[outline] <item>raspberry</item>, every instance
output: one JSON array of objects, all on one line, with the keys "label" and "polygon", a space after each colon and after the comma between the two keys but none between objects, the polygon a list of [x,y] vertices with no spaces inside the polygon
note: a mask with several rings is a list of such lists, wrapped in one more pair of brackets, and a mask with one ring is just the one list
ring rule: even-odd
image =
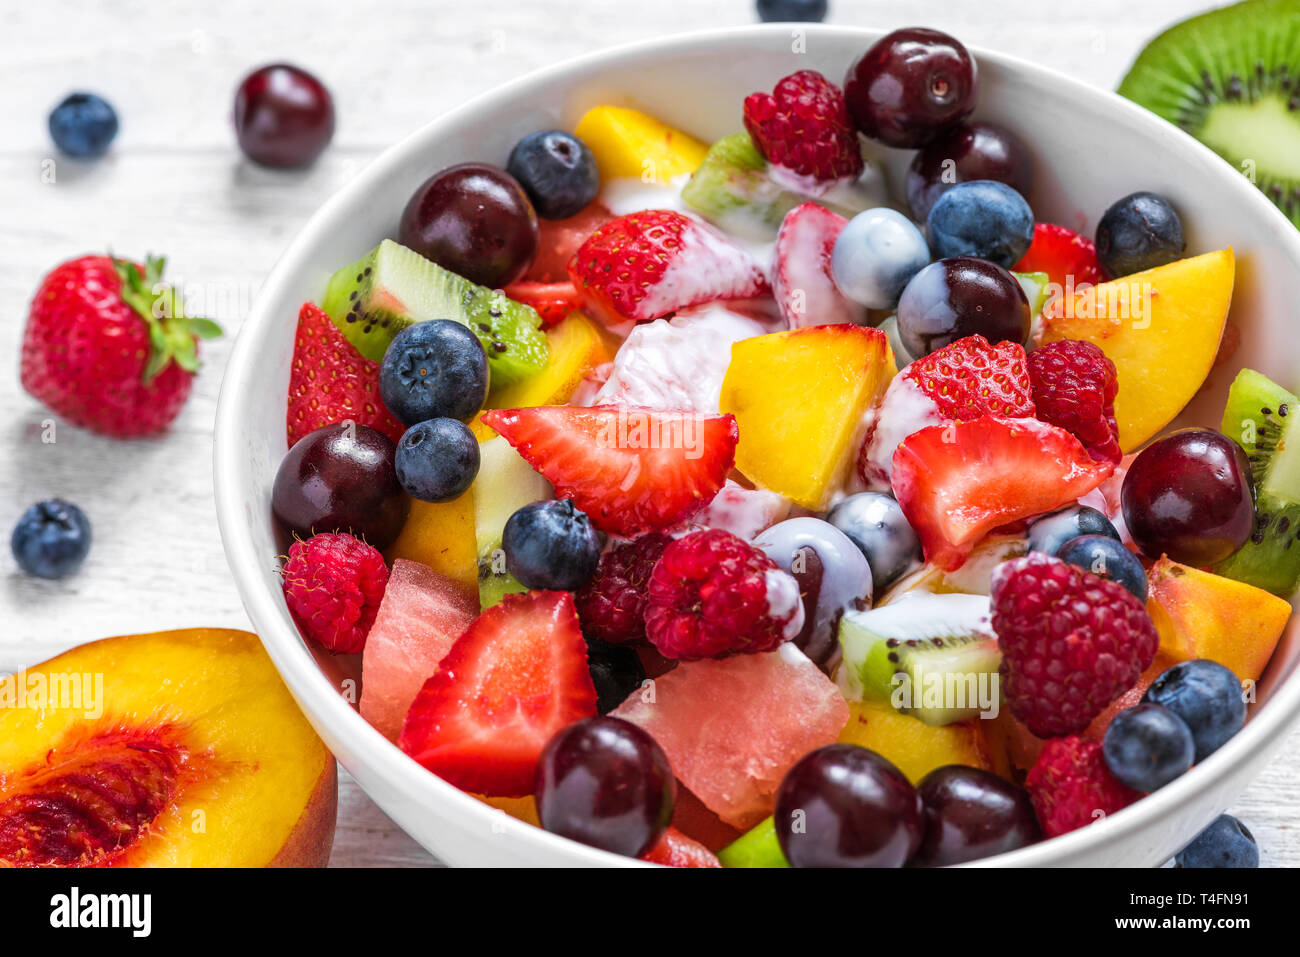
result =
[{"label": "raspberry", "polygon": [[587,637],[617,643],[636,641],[645,636],[645,615],[648,598],[647,587],[653,568],[672,538],[662,533],[654,532],[608,549],[602,557],[595,575],[590,582],[577,591],[574,596],[583,632]]},{"label": "raspberry", "polygon": [[379,550],[345,533],[322,533],[293,543],[281,571],[285,600],[302,633],[336,654],[349,654],[361,652],[382,600],[389,573]]},{"label": "raspberry", "polygon": [[804,615],[797,582],[761,551],[728,532],[710,529],[690,534],[669,544],[651,575],[646,620],[647,637],[665,657],[690,660],[770,651],[800,632]]},{"label": "raspberry", "polygon": [[818,181],[829,181],[859,176],[864,166],[856,133],[851,125],[842,92],[817,71],[805,70],[787,76],[776,85],[772,94],[753,93],[744,101],[744,123],[758,149],[769,162]]},{"label": "raspberry", "polygon": [[1100,743],[1075,735],[1050,740],[1045,744],[1025,783],[1045,836],[1049,838],[1077,829],[1124,808],[1142,796],[1115,779],[1106,766]]},{"label": "raspberry", "polygon": [[1003,689],[1012,713],[1040,738],[1080,732],[1117,697],[1135,685],[1142,671],[1152,663],[1158,646],[1158,634],[1141,601],[1121,585],[1039,552],[1001,564],[992,575],[992,624],[1004,657],[1000,669]]},{"label": "raspberry", "polygon": [[1038,419],[1069,431],[1079,439],[1094,460],[1119,463],[1122,457],[1114,409],[1118,386],[1117,371],[1112,361],[1093,343],[1076,340],[1062,340],[1044,345],[1030,353],[1027,363]]}]

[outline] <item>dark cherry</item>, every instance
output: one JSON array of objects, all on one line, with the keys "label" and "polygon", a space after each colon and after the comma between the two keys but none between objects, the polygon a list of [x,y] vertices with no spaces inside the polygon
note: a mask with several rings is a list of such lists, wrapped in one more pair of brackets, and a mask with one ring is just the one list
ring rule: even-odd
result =
[{"label": "dark cherry", "polygon": [[1029,335],[1031,320],[1028,300],[1019,282],[1007,270],[992,262],[972,257],[951,257],[928,265],[913,277],[903,291],[897,309],[897,323],[902,343],[913,358],[919,358],[966,336],[980,334],[992,343],[1004,341],[1023,343]]},{"label": "dark cherry", "polygon": [[1019,137],[1002,127],[984,121],[961,124],[941,134],[916,154],[906,174],[905,193],[914,219],[924,222],[938,196],[956,183],[978,180],[995,180],[1010,186],[1028,200],[1033,182],[1033,168],[1028,149]]},{"label": "dark cherry", "polygon": [[1197,567],[1209,566],[1228,557],[1245,543],[1255,527],[1252,469],[1245,452],[1238,444],[1215,430],[1193,428],[1177,431],[1150,444],[1137,455],[1126,473],[1120,495],[1124,520],[1132,538],[1146,556],[1157,560],[1163,553],[1176,562]]},{"label": "dark cherry", "polygon": [[398,241],[444,267],[476,283],[492,288],[502,287],[521,277],[533,262],[538,250],[539,234],[537,214],[521,185],[503,169],[483,163],[466,163],[447,168],[424,182],[409,200],[401,216]]},{"label": "dark cherry", "polygon": [[272,511],[287,532],[304,538],[319,532],[348,531],[382,551],[398,537],[409,512],[410,500],[399,483],[394,466],[395,444],[384,434],[368,426],[342,423],[322,427],[301,438],[288,452],[278,468],[272,491]]},{"label": "dark cherry", "polygon": [[870,750],[851,744],[830,744],[808,754],[792,767],[777,790],[774,819],[778,840],[789,863],[795,867],[902,867],[915,852],[922,838],[922,815],[919,797],[910,782],[891,762]]},{"label": "dark cherry", "polygon": [[671,821],[676,793],[676,781],[664,752],[648,733],[632,723],[608,716],[585,719],[559,731],[546,745],[538,761],[535,783],[535,799],[540,824],[547,830],[591,846],[632,857],[640,856],[654,845]]},{"label": "dark cherry", "polygon": [[1038,841],[1041,834],[1035,811],[1026,791],[984,769],[950,764],[931,771],[918,785],[924,816],[924,836],[913,863],[924,866],[948,866],[1015,850]]},{"label": "dark cherry", "polygon": [[310,73],[289,64],[272,64],[256,70],[244,79],[237,90],[234,108],[234,122],[239,146],[249,159],[261,165],[277,168],[299,168],[313,163],[332,139],[335,121],[332,98],[322,83]]},{"label": "dark cherry", "polygon": [[857,128],[869,137],[890,146],[915,149],[925,145],[943,131],[968,116],[975,107],[977,91],[977,69],[966,47],[948,34],[925,28],[906,28],[891,32],[873,45],[849,68],[844,89],[848,109]]}]

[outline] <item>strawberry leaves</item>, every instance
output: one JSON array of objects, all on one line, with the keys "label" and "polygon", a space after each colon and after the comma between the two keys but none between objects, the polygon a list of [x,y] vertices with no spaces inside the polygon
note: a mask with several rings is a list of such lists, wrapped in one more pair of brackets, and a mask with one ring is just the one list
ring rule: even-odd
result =
[{"label": "strawberry leaves", "polygon": [[161,281],[166,258],[149,255],[143,268],[125,259],[110,257],[121,282],[121,299],[145,321],[150,345],[150,354],[143,373],[143,382],[149,383],[173,361],[183,370],[192,374],[198,371],[196,339],[215,339],[223,334],[221,326],[211,319],[186,316],[176,288]]}]

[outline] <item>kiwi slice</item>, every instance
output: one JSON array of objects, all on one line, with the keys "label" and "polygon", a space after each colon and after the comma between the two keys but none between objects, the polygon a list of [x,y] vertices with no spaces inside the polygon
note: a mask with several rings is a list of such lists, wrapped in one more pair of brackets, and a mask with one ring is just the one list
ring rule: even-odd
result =
[{"label": "kiwi slice", "polygon": [[1030,315],[1035,317],[1040,314],[1045,303],[1047,295],[1047,287],[1050,281],[1049,275],[1044,272],[1022,273],[1012,272],[1024,291],[1030,307]]},{"label": "kiwi slice", "polygon": [[1144,48],[1120,84],[1118,92],[1184,129],[1248,176],[1295,223],[1300,226],[1300,0],[1247,0],[1185,20],[1159,35]]},{"label": "kiwi slice", "polygon": [[486,351],[493,386],[507,385],[535,374],[546,366],[548,349],[539,314],[531,307],[511,300],[502,293],[476,285],[391,240],[385,240],[360,261],[336,271],[329,279],[322,307],[351,343],[368,359],[380,361],[393,337],[409,324],[443,318],[462,323],[474,332]]},{"label": "kiwi slice", "polygon": [[534,502],[553,498],[553,490],[549,482],[534,470],[504,438],[499,436],[480,443],[480,469],[472,487],[474,507],[480,604],[484,610],[500,602],[506,594],[526,592],[526,588],[506,570],[501,541],[506,522],[517,509]]},{"label": "kiwi slice", "polygon": [[1219,574],[1260,587],[1289,599],[1300,583],[1300,398],[1253,369],[1242,369],[1231,386],[1220,430],[1243,446],[1250,461],[1255,485],[1256,527],[1249,542],[1214,569]]},{"label": "kiwi slice", "polygon": [[837,677],[846,696],[854,700],[870,699],[890,702],[900,712],[913,715],[929,725],[942,725],[969,718],[996,707],[999,697],[998,668],[1002,659],[990,622],[990,602],[986,596],[946,593],[913,596],[870,611],[849,611],[840,619],[839,636],[843,657]]},{"label": "kiwi slice", "polygon": [[789,864],[780,846],[772,816],[768,817],[725,847],[718,851],[719,862],[726,868],[789,868]]}]

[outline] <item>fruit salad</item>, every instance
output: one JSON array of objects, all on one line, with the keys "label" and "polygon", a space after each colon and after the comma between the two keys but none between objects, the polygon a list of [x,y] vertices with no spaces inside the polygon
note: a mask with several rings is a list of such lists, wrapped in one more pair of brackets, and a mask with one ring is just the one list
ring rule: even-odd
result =
[{"label": "fruit salad", "polygon": [[[842,84],[803,69],[737,102],[732,133],[711,144],[627,106],[597,105],[568,129],[529,131],[498,164],[466,162],[434,173],[393,216],[393,236],[339,269],[300,314],[288,386],[287,451],[275,479],[271,507],[284,544],[283,596],[305,639],[360,669],[360,715],[425,769],[510,815],[595,848],[674,867],[940,866],[1006,853],[1090,824],[1181,776],[1234,735],[1288,620],[1300,570],[1300,437],[1289,436],[1300,398],[1250,368],[1233,382],[1220,428],[1167,428],[1202,385],[1225,340],[1235,269],[1232,249],[1188,249],[1179,212],[1164,196],[1119,183],[1091,238],[1034,215],[1034,166],[1021,132],[971,118],[979,100],[978,65],[955,37],[915,27],[886,35],[846,68]],[[879,146],[916,151],[898,195],[883,188]]]}]

